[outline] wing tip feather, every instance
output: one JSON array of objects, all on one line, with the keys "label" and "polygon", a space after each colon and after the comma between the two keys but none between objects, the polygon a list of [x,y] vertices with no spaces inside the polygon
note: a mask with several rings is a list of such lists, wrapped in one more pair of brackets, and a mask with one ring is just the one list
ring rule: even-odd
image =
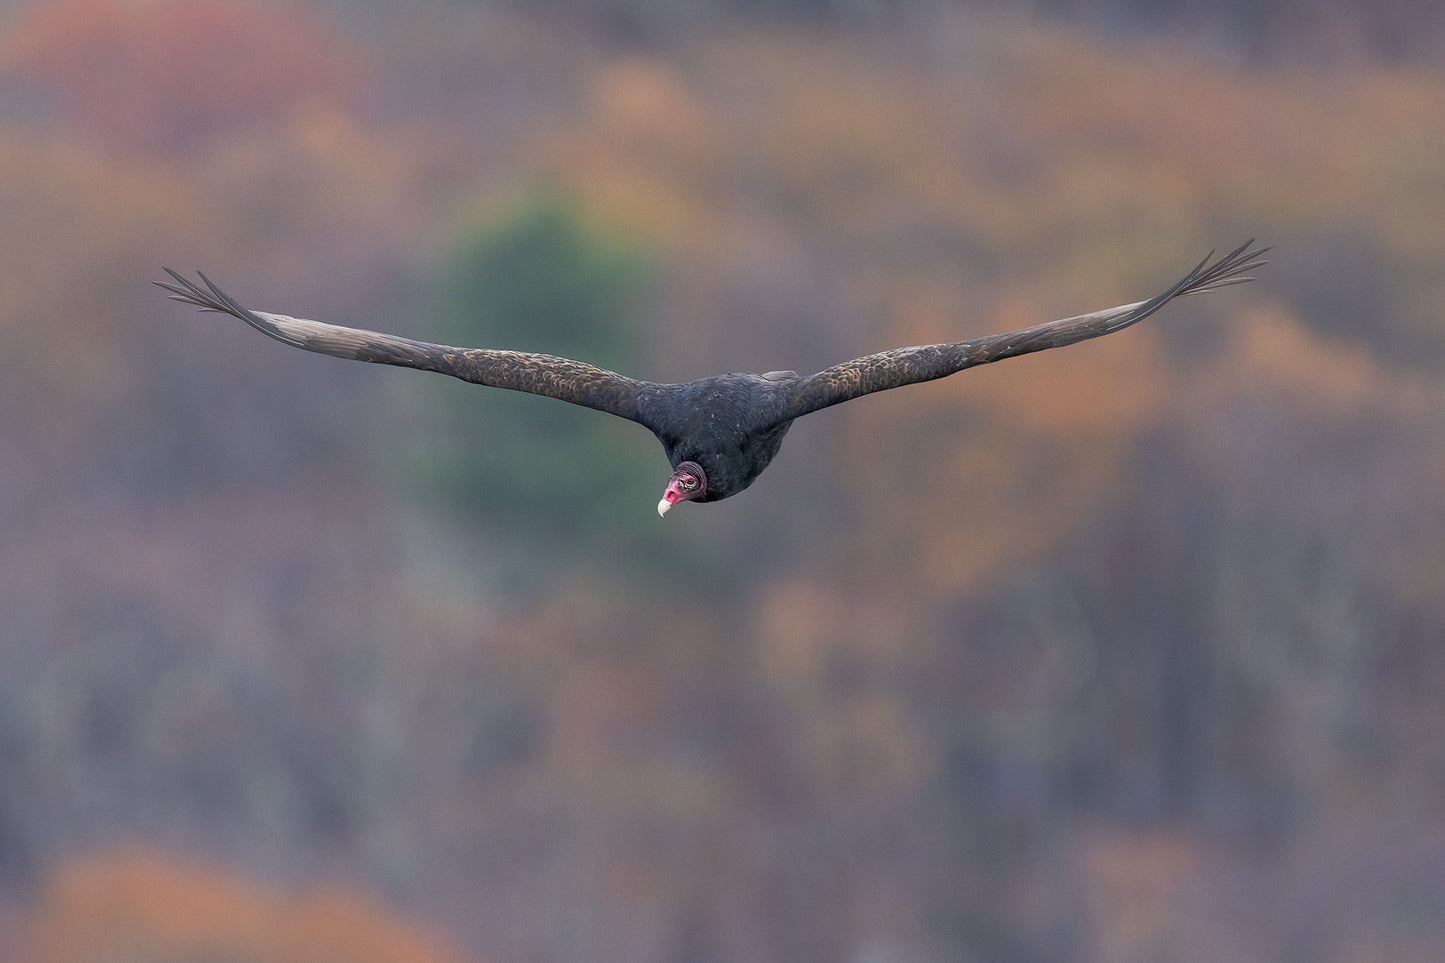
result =
[{"label": "wing tip feather", "polygon": [[226,314],[240,319],[273,339],[295,347],[307,348],[307,343],[304,339],[287,333],[277,324],[244,307],[201,271],[195,270],[200,284],[164,265],[163,269],[177,284],[157,280],[152,283],[168,292],[169,299],[197,307],[203,311]]}]

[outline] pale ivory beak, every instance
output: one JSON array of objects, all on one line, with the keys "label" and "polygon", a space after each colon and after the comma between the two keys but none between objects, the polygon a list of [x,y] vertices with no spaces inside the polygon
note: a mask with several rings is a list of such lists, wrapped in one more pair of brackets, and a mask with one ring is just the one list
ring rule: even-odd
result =
[{"label": "pale ivory beak", "polygon": [[677,503],[688,500],[702,494],[705,489],[705,480],[701,488],[689,494],[684,492],[679,486],[680,479],[686,475],[684,467],[680,467],[673,472],[663,496],[657,507],[659,516],[663,516]]}]

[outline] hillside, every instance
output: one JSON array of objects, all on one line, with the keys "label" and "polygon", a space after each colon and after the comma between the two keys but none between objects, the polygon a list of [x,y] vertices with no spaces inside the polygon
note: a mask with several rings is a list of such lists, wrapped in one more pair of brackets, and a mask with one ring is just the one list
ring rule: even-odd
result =
[{"label": "hillside", "polygon": [[[1169,35],[980,9],[858,23],[735,16],[621,37],[551,9],[436,3],[403,20],[370,5],[65,0],[10,6],[0,54],[0,331],[0,847],[0,956],[38,962],[85,959],[121,938],[143,960],[212,945],[240,960],[372,946],[378,959],[590,960],[1426,960],[1445,951],[1445,830],[1439,803],[1445,758],[1445,287],[1445,81],[1429,60],[1372,56],[1254,57]],[[773,468],[743,496],[655,517],[666,462],[647,433],[590,412],[305,354],[166,303],[149,284],[163,265],[203,269],[252,307],[430,338],[463,323],[479,342],[532,335],[523,323],[465,314],[476,260],[516,236],[548,238],[558,288],[582,278],[625,305],[574,336],[629,374],[672,381],[725,370],[812,369],[889,346],[985,334],[1150,296],[1215,248],[1256,236],[1277,248],[1257,284],[1179,303],[1130,332],[838,407],[798,422]],[[177,922],[188,890],[213,928],[198,936]]]}]

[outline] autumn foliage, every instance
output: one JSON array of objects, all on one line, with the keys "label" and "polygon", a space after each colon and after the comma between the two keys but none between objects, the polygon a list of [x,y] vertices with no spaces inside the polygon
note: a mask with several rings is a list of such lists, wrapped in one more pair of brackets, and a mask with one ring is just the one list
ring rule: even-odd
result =
[{"label": "autumn foliage", "polygon": [[[0,85],[0,729],[0,958],[39,961],[119,958],[612,960],[1433,960],[1445,956],[1445,701],[1445,288],[1445,82],[1433,62],[1368,56],[1273,60],[1217,34],[1206,44],[1104,18],[1091,26],[940,3],[869,21],[858,4],[419,4],[60,0],[7,6]],[[148,284],[162,265],[203,269],[249,306],[418,336],[550,349],[528,316],[545,311],[587,358],[663,381],[732,370],[811,369],[887,347],[991,333],[1153,295],[1205,255],[1255,234],[1277,248],[1255,284],[1180,302],[1131,331],[837,407],[798,422],[769,473],[739,498],[654,516],[666,462],[647,433],[595,412],[303,353],[167,303]],[[446,446],[463,511],[427,484],[426,449]]]},{"label": "autumn foliage", "polygon": [[296,895],[265,891],[213,867],[188,865],[139,850],[120,850],[57,865],[42,887],[36,905],[29,911],[18,959],[24,963],[82,963],[105,960],[227,960],[236,963],[280,963],[299,960],[344,963],[457,963],[462,959],[414,925],[397,919],[370,899],[340,887],[322,887]]},{"label": "autumn foliage", "polygon": [[5,55],[11,69],[55,98],[77,126],[117,144],[163,151],[193,147],[218,133],[270,119],[312,99],[343,96],[353,84],[354,71],[320,18],[308,12],[304,4],[282,4],[253,0],[50,0],[32,5],[8,25]]}]

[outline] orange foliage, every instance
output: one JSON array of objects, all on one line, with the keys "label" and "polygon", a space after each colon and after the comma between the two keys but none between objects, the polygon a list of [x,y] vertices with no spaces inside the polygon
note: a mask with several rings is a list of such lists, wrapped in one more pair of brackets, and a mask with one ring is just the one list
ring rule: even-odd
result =
[{"label": "orange foliage", "polygon": [[0,333],[6,342],[0,405],[31,412],[15,425],[52,445],[73,445],[143,379],[137,370],[143,364],[129,353],[137,346],[137,313],[127,295],[139,288],[133,279],[154,269],[157,249],[192,249],[202,258],[220,247],[214,228],[214,209],[195,185],[156,165],[104,157],[70,139],[28,137],[13,131],[0,131],[0,203],[10,230],[0,233]]},{"label": "orange foliage", "polygon": [[611,62],[600,68],[590,88],[588,112],[580,124],[557,128],[546,138],[556,166],[568,180],[587,184],[589,204],[608,225],[655,238],[707,243],[711,239],[697,236],[696,225],[718,214],[709,186],[718,177],[722,147],[708,104],[701,102],[684,77],[663,63],[637,58]]},{"label": "orange foliage", "polygon": [[1409,401],[1411,379],[1387,373],[1378,358],[1363,343],[1334,340],[1312,334],[1297,317],[1278,305],[1259,305],[1244,313],[1232,330],[1234,336],[1229,350],[1216,365],[1211,378],[1201,379],[1205,388],[1216,395],[1210,400],[1215,408],[1253,392],[1269,395],[1275,404],[1282,400],[1305,405],[1337,426],[1342,420],[1367,416],[1374,405],[1382,402],[1393,408]]},{"label": "orange foliage", "polygon": [[[353,818],[419,845],[389,849],[425,901],[484,888],[516,905],[461,924],[471,939],[538,948],[670,940],[695,903],[776,951],[730,954],[761,960],[867,956],[867,946],[803,953],[789,936],[835,930],[847,907],[892,891],[920,929],[970,870],[938,841],[989,831],[997,795],[958,750],[1007,775],[1020,756],[1095,784],[1154,768],[1155,716],[1127,702],[1165,676],[1149,658],[1183,644],[1209,661],[1209,685],[1189,688],[1200,745],[1230,744],[1237,675],[1283,715],[1299,677],[1267,676],[1233,650],[1268,633],[1313,654],[1314,627],[1336,612],[1388,643],[1331,725],[1295,724],[1197,764],[1220,797],[1268,808],[1270,794],[1337,806],[1350,763],[1337,732],[1360,730],[1387,789],[1424,808],[1439,752],[1438,646],[1445,453],[1439,367],[1393,360],[1368,339],[1323,338],[1297,298],[1315,270],[1297,251],[1320,226],[1367,238],[1395,297],[1358,326],[1439,328],[1445,88],[1423,71],[1244,71],[1172,48],[1162,55],[1021,22],[970,18],[968,39],[721,33],[684,47],[588,50],[534,27],[527,45],[501,43],[492,13],[428,48],[453,52],[442,66],[398,53],[401,110],[348,110],[346,65],[319,19],[264,0],[59,0],[32,4],[8,23],[3,66],[51,92],[84,130],[0,129],[0,198],[12,228],[0,240],[0,328],[9,340],[0,395],[22,439],[5,475],[38,490],[74,475],[68,494],[16,503],[39,519],[72,515],[85,538],[8,540],[10,596],[40,642],[154,650],[154,623],[176,621],[218,691],[264,647],[267,679],[324,664],[383,730],[318,744],[407,792],[387,817],[359,807]],[[800,422],[774,468],[744,497],[679,518],[671,537],[715,551],[724,579],[698,578],[687,603],[649,586],[619,597],[615,583],[647,577],[603,556],[545,575],[471,530],[396,539],[411,524],[382,475],[352,470],[332,449],[378,425],[387,443],[416,423],[380,388],[331,397],[332,376],[413,392],[410,376],[319,364],[235,332],[223,341],[143,288],[159,263],[199,263],[268,306],[383,327],[380,311],[423,299],[405,283],[470,194],[498,193],[540,166],[605,222],[650,236],[672,261],[653,377],[824,364],[885,347],[992,333],[1153,294],[1211,246],[1255,230],[1280,248],[1258,285],[1184,302],[1128,333],[845,405]],[[39,894],[22,946],[33,963],[100,958],[449,959],[447,950],[363,897],[334,889],[287,895],[136,851],[63,864]],[[1102,959],[1166,957],[1210,911],[1189,902],[1207,843],[1172,835],[1043,836],[1030,837],[1055,883],[1075,869]],[[166,461],[202,444],[239,451],[321,411],[275,449],[340,489],[315,493],[282,468],[226,472],[234,501]],[[47,742],[34,755],[66,762],[63,791],[131,804],[106,767]],[[73,658],[68,669],[141,719],[153,688],[111,680],[104,658]],[[47,654],[15,660],[14,691],[81,691]],[[816,831],[853,804],[898,800],[885,822],[856,817],[876,850]],[[958,915],[1027,941],[1035,931],[1016,910],[960,896]],[[224,847],[258,830],[196,798],[192,817]],[[286,733],[327,733],[324,705],[287,697]],[[84,816],[25,812],[43,839],[96,831]],[[1040,818],[1071,824],[1073,792],[1025,789]],[[1315,593],[1279,542],[1329,564]],[[1409,958],[1409,947],[1364,941],[1348,959]],[[130,460],[76,460],[107,431]],[[265,767],[270,751],[237,741],[236,767]],[[345,538],[293,520],[320,507]],[[1205,601],[1140,598],[1139,581]],[[102,612],[105,630],[64,620],[71,609]],[[817,900],[791,907],[757,877]],[[167,747],[210,755],[182,730]],[[122,514],[120,491],[154,516]]]},{"label": "orange foliage", "polygon": [[[828,319],[810,329],[822,363],[884,347],[995,332],[1150,295],[1241,223],[1271,238],[1336,217],[1380,223],[1388,253],[1422,265],[1439,256],[1428,215],[1445,194],[1440,165],[1439,82],[1411,72],[1363,70],[1352,80],[1226,70],[1210,58],[1104,41],[1046,25],[1017,29],[981,20],[970,23],[977,36],[956,61],[913,59],[884,42],[865,45],[812,37],[730,34],[678,55],[600,67],[593,114],[551,142],[559,168],[593,203],[668,214],[633,220],[690,265],[677,296],[697,315],[689,342],[752,339],[755,364],[804,367],[796,356],[777,357],[767,328],[790,324],[788,286],[807,288],[814,263],[828,264],[809,306]],[[1209,322],[1257,289],[1185,301],[1126,335],[853,405],[831,416],[844,423],[846,473],[861,514],[854,525],[869,557],[893,560],[879,576],[901,591],[923,586],[936,599],[986,589],[991,579],[1048,552],[1094,513],[1117,503],[1137,439],[1174,419],[1183,371],[1161,348],[1163,326]],[[1340,355],[1330,351],[1340,382],[1320,389],[1338,397],[1390,377]],[[771,313],[759,321],[741,315],[718,288],[697,291],[710,269],[753,295],[742,307]],[[1255,359],[1305,357],[1311,334],[1301,326],[1294,340],[1255,344]],[[1405,288],[1416,328],[1433,316],[1428,285]],[[662,147],[701,127],[696,153]],[[1307,377],[1293,379],[1292,397],[1308,398],[1314,391]],[[989,254],[1005,273],[980,278]],[[742,185],[732,197],[717,193],[718,184]]]},{"label": "orange foliage", "polygon": [[1181,952],[1188,943],[1188,933],[1180,931],[1191,894],[1189,884],[1199,871],[1203,850],[1199,843],[1180,833],[1156,832],[1129,833],[1096,828],[1080,843],[1081,889],[1098,946],[1098,960],[1137,961],[1166,958],[1193,959],[1198,957]]},{"label": "orange foliage", "polygon": [[319,963],[452,963],[463,958],[412,923],[402,921],[369,898],[342,887],[326,886],[292,897],[266,891],[215,868],[178,864],[146,850],[126,850],[69,861],[52,872],[30,916],[21,954],[24,963],[84,963],[97,960],[184,960],[223,959],[244,963],[281,963],[304,960]]},{"label": "orange foliage", "polygon": [[11,69],[54,91],[80,124],[115,143],[157,149],[188,147],[232,126],[272,118],[301,101],[339,96],[350,86],[348,67],[321,19],[292,4],[272,4],[249,0],[156,0],[140,3],[117,0],[46,0],[32,4],[10,24],[6,59]]}]

